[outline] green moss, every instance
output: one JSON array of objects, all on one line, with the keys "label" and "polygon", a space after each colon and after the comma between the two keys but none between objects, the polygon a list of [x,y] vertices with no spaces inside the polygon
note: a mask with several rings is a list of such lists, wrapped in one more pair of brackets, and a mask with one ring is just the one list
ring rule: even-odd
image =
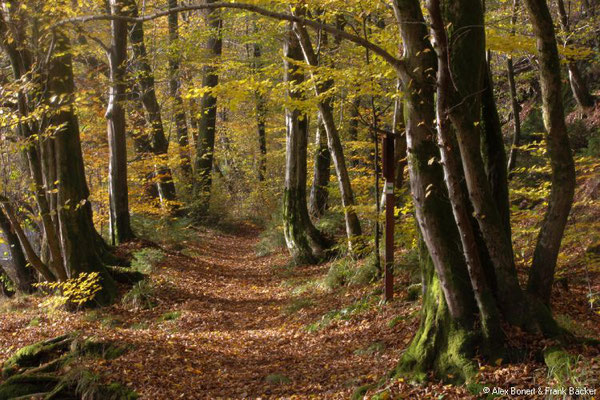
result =
[{"label": "green moss", "polygon": [[111,343],[99,341],[93,339],[89,339],[74,345],[74,350],[79,354],[85,356],[102,358],[108,360],[112,360],[117,358],[124,354],[128,350],[128,346],[121,346]]},{"label": "green moss", "polygon": [[20,349],[4,363],[2,373],[5,378],[15,374],[19,369],[26,368],[38,367],[46,363],[59,356],[69,349],[70,344],[74,338],[74,335],[63,335],[49,340],[38,342]]},{"label": "green moss", "polygon": [[43,374],[32,374],[30,375],[17,375],[10,378],[0,385],[0,399],[11,399],[38,393],[47,393],[53,390],[60,380],[53,375]]},{"label": "green moss", "polygon": [[425,257],[422,262],[427,289],[423,298],[423,304],[421,312],[421,324],[412,341],[404,353],[397,367],[392,374],[393,378],[402,376],[414,381],[423,382],[431,371],[440,379],[457,383],[468,382],[476,375],[477,370],[472,358],[475,354],[476,334],[463,328],[451,319],[440,285],[439,281],[434,273],[430,257]]},{"label": "green moss", "polygon": [[571,373],[571,368],[574,363],[573,357],[561,347],[554,346],[545,350],[543,354],[545,363],[548,367],[549,375],[553,376],[560,384],[566,384],[569,380]]},{"label": "green moss", "polygon": [[274,385],[280,385],[287,384],[291,383],[291,379],[284,375],[278,373],[267,375],[265,379],[267,383]]},{"label": "green moss", "polygon": [[144,248],[144,249],[137,251],[133,253],[133,259],[131,263],[131,269],[139,272],[143,274],[147,274],[153,271],[154,268],[163,260],[165,256],[164,252],[159,249],[155,248]]},{"label": "green moss", "polygon": [[362,400],[367,392],[369,390],[374,386],[372,385],[362,385],[355,390],[351,397],[352,400]]},{"label": "green moss", "polygon": [[159,321],[171,321],[180,318],[181,314],[181,312],[179,311],[173,311],[162,314],[159,318]]}]

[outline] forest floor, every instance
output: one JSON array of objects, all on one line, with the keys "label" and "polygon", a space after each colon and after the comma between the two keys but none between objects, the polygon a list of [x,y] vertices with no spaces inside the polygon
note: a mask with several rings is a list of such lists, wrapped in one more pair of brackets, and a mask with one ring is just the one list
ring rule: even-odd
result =
[{"label": "forest floor", "polygon": [[[176,241],[166,239],[160,246],[164,257],[156,262],[151,275],[153,288],[145,297],[155,305],[147,309],[117,304],[101,311],[47,312],[40,296],[22,297],[3,304],[3,316],[0,323],[0,361],[11,355],[16,349],[39,340],[76,330],[84,336],[126,345],[130,350],[120,357],[110,361],[90,361],[87,366],[107,380],[123,382],[146,399],[255,398],[310,398],[347,399],[361,385],[375,383],[395,366],[418,325],[419,300],[409,299],[406,287],[407,276],[399,275],[395,302],[385,305],[380,303],[380,292],[374,284],[331,291],[320,288],[319,283],[328,270],[329,265],[290,267],[287,253],[281,251],[262,257],[255,254],[259,230],[245,224],[228,232],[207,228],[195,229]],[[482,367],[482,376],[501,387],[513,385],[528,387],[546,380],[548,372],[543,363],[532,361],[525,364]],[[401,380],[388,387],[394,395],[409,398],[462,398],[476,397],[463,387],[433,383],[414,385]],[[600,317],[586,314],[581,322],[586,332],[598,337]],[[600,375],[598,362],[585,365],[586,374]],[[128,251],[140,250],[141,242],[129,245]]]},{"label": "forest floor", "polygon": [[[103,309],[68,312],[48,306],[47,297],[39,295],[20,296],[0,302],[0,364],[24,345],[77,330],[84,337],[113,342],[128,348],[126,353],[113,360],[89,360],[84,364],[108,382],[118,381],[135,390],[143,399],[284,398],[347,399],[361,386],[377,383],[395,367],[419,324],[419,290],[415,290],[415,268],[397,268],[395,301],[382,305],[380,283],[341,284],[333,288],[327,285],[331,266],[340,260],[316,266],[291,266],[287,251],[275,248],[263,256],[258,249],[262,234],[256,226],[241,223],[227,227],[190,227],[183,220],[152,226],[140,235],[154,240],[135,242],[121,247],[120,251],[134,256],[133,266],[149,274],[149,278],[133,287],[122,287],[123,300]],[[597,233],[600,210],[600,165],[582,164],[573,216],[563,243],[564,252],[553,297],[553,311],[559,323],[578,335],[600,338],[600,312],[590,296],[600,294],[600,268],[585,253]],[[420,385],[398,379],[370,389],[367,394],[372,398],[436,398],[452,399],[483,398],[484,386],[504,388],[564,387],[567,383],[554,380],[541,359],[530,356],[524,362],[506,365],[502,359],[480,367],[479,385],[470,387],[446,385],[434,379]],[[519,271],[525,276],[540,213],[534,206],[535,187],[532,193],[518,189],[513,192],[513,215],[516,220],[514,235]],[[569,383],[600,390],[600,349],[596,346],[577,346],[570,349],[575,358],[568,367]],[[546,344],[519,332],[508,332],[510,338],[533,350]],[[406,250],[399,249],[398,259],[407,258]]]}]

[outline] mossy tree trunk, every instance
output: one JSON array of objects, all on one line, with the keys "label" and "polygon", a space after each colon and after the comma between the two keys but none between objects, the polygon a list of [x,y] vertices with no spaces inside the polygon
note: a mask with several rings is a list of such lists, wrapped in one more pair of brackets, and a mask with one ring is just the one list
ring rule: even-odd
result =
[{"label": "mossy tree trunk", "polygon": [[550,197],[548,201],[548,207],[539,234],[535,250],[528,283],[528,291],[545,304],[549,304],[555,269],[563,234],[572,205],[575,186],[575,169],[566,127],[561,91],[560,61],[552,18],[545,0],[525,0],[526,4],[537,40],[538,56],[540,67],[540,77],[542,92],[542,105],[544,122],[547,132],[546,141],[552,172]]},{"label": "mossy tree trunk", "polygon": [[[314,226],[309,217],[306,199],[308,127],[307,115],[298,109],[287,107],[286,112],[286,162],[285,183],[283,201],[283,212],[284,232],[287,246],[292,256],[297,263],[314,263],[324,256],[326,244],[324,239],[320,233]],[[298,101],[305,97],[298,86],[304,81],[304,71],[295,62],[303,60],[301,49],[298,39],[290,29],[284,44],[285,81],[288,86],[288,95],[292,101]]]},{"label": "mossy tree trunk", "polygon": [[[213,65],[222,54],[222,42],[221,31],[223,22],[218,10],[207,10],[207,26],[211,29],[211,35],[206,44],[209,56],[208,65],[204,65],[202,86],[209,90],[202,96],[198,118],[198,125],[196,147],[194,194],[196,203],[194,212],[197,218],[202,218],[208,213],[210,201],[210,194],[212,182],[212,176],[217,115],[217,98],[213,90],[218,84],[219,79],[217,66]],[[207,3],[214,3],[214,0],[207,0]]]},{"label": "mossy tree trunk", "polygon": [[[424,378],[427,371],[445,379],[451,374],[457,379],[469,379],[476,372],[471,358],[476,352],[493,357],[505,348],[500,327],[502,323],[515,324],[534,331],[556,334],[556,326],[547,308],[535,301],[530,301],[518,283],[511,245],[491,189],[481,151],[481,132],[477,123],[481,117],[481,97],[486,71],[482,7],[478,0],[443,1],[431,0],[427,3],[434,29],[436,52],[432,51],[424,18],[418,0],[395,0],[394,7],[404,46],[404,67],[408,74],[399,69],[406,100],[406,128],[410,177],[418,225],[422,236],[421,263],[424,288],[421,326],[398,366],[398,373],[415,373],[415,378]],[[427,122],[436,119],[434,105],[437,109],[437,139],[441,148],[436,147],[435,128]],[[493,266],[490,271],[486,267],[490,260]],[[470,216],[475,210],[475,225]],[[434,86],[438,91],[434,99]]]}]

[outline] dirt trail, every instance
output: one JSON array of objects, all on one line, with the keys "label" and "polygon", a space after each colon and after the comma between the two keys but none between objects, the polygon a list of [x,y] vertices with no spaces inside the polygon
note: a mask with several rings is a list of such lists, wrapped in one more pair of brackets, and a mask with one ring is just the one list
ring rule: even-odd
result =
[{"label": "dirt trail", "polygon": [[[363,322],[311,334],[305,328],[307,323],[314,322],[324,312],[339,303],[334,294],[324,295],[310,308],[290,315],[285,311],[295,296],[282,283],[283,279],[277,267],[287,263],[287,253],[258,258],[254,249],[257,239],[257,231],[232,234],[217,234],[211,231],[199,234],[198,239],[187,245],[186,255],[170,254],[160,266],[155,278],[160,282],[158,294],[160,306],[147,312],[126,312],[120,309],[121,319],[137,324],[156,320],[163,312],[180,311],[182,315],[176,320],[149,324],[146,329],[119,329],[106,332],[116,340],[131,342],[135,350],[103,366],[103,372],[130,383],[146,399],[239,398],[348,398],[359,382],[376,379],[378,374],[393,366],[397,354],[356,354],[356,350],[368,346],[376,335],[381,342],[396,342],[392,329],[377,336],[381,324],[372,324],[382,317],[364,315]],[[321,273],[324,267],[307,267],[296,270],[296,279]]]},{"label": "dirt trail", "polygon": [[[47,312],[40,304],[44,298],[31,296],[18,301],[0,318],[0,363],[20,347],[68,332],[80,331],[83,335],[130,346],[128,352],[114,360],[90,361],[88,367],[109,381],[123,382],[138,392],[143,399],[153,400],[233,398],[286,398],[347,399],[358,386],[374,382],[394,367],[416,324],[416,304],[399,301],[384,307],[377,306],[378,296],[370,296],[374,303],[345,319],[337,320],[312,333],[305,328],[331,310],[338,310],[361,299],[373,290],[372,286],[335,291],[313,290],[298,295],[293,289],[302,283],[313,282],[327,272],[329,265],[286,268],[290,256],[284,251],[261,258],[255,252],[259,231],[244,225],[235,234],[206,229],[186,235],[187,240],[165,237],[163,247],[167,253],[151,274],[155,307],[148,309],[132,309],[120,303],[100,310],[69,313],[62,311]],[[390,319],[403,314],[410,323],[389,327]]]}]

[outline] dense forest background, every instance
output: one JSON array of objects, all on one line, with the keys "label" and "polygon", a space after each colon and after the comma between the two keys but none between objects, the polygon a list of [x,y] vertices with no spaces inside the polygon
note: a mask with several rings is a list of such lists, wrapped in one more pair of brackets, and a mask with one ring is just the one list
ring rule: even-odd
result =
[{"label": "dense forest background", "polygon": [[[222,2],[174,0],[11,0],[0,3],[0,359],[3,363],[0,399],[213,398],[461,398],[503,395],[487,389],[537,388],[531,397],[556,397],[552,390],[579,388],[582,399],[596,397],[599,377],[600,297],[600,4],[595,0],[391,0],[331,0]],[[383,289],[385,272],[394,274],[393,297]],[[392,236],[383,234],[394,223]]]}]

